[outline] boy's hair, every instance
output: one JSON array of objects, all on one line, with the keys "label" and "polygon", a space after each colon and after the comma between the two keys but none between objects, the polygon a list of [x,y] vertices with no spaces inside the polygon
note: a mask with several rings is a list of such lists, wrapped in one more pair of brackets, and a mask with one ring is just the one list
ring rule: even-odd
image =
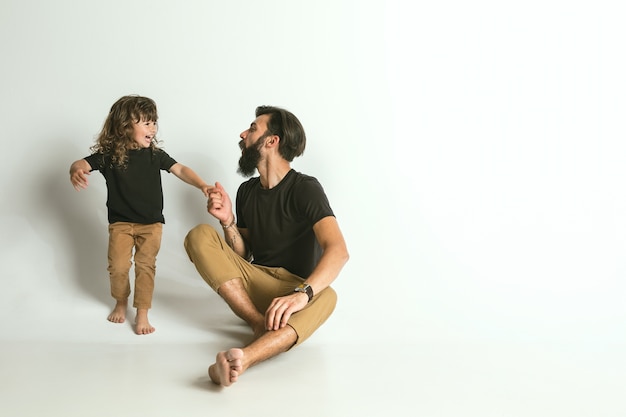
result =
[{"label": "boy's hair", "polygon": [[[126,165],[128,158],[128,151],[135,148],[136,144],[133,138],[133,123],[137,123],[143,121],[158,121],[158,117],[156,105],[152,99],[136,95],[128,95],[120,98],[113,104],[105,121],[103,127],[96,140],[96,144],[90,148],[92,152],[97,152],[109,155],[111,157],[113,165],[122,167]],[[154,149],[157,142],[156,137],[152,141],[150,147]]]},{"label": "boy's hair", "polygon": [[279,136],[279,152],[284,159],[290,162],[295,158],[303,154],[306,146],[306,136],[302,125],[295,115],[288,111],[281,108],[270,106],[260,106],[256,108],[256,117],[266,114],[270,116],[267,126],[267,130],[270,134]]}]

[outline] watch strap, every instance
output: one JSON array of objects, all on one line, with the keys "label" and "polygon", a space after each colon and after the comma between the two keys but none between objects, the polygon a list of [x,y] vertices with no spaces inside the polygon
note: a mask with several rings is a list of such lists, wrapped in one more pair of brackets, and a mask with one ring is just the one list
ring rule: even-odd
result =
[{"label": "watch strap", "polygon": [[313,297],[314,296],[312,287],[308,284],[303,283],[299,285],[294,289],[294,292],[301,292],[307,294],[309,303]]}]

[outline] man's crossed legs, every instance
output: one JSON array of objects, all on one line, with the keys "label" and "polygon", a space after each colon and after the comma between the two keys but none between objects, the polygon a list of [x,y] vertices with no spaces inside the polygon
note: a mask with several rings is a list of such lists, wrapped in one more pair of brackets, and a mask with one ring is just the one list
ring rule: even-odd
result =
[{"label": "man's crossed legs", "polygon": [[254,332],[254,340],[243,348],[231,348],[216,355],[216,361],[209,368],[209,376],[214,383],[225,386],[231,385],[251,366],[284,352],[304,341],[330,316],[336,304],[336,292],[330,287],[315,296],[304,309],[291,315],[285,326],[270,330],[267,329],[265,313],[272,302],[274,298],[293,293],[294,288],[304,280],[282,268],[271,268],[251,264],[240,257],[229,247],[215,229],[208,225],[199,225],[190,231],[185,240],[185,247],[190,258],[205,281],[224,299],[235,314],[246,322]]}]

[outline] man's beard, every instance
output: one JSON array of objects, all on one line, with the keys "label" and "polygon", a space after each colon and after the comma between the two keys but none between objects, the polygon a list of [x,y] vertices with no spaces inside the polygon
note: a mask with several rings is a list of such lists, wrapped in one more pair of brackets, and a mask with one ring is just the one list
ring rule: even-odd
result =
[{"label": "man's beard", "polygon": [[242,154],[239,160],[239,166],[237,170],[238,173],[245,177],[251,177],[255,172],[258,164],[261,159],[261,155],[260,150],[263,145],[263,140],[268,136],[263,135],[251,146],[247,148],[244,148],[243,141],[239,143],[242,150]]}]

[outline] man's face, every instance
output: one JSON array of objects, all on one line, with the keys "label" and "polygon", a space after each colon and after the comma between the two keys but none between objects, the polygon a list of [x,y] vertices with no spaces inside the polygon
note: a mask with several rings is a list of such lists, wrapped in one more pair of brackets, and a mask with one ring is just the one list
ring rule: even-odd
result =
[{"label": "man's face", "polygon": [[253,175],[256,169],[258,164],[262,159],[263,155],[261,153],[265,140],[270,134],[266,132],[269,115],[261,115],[255,119],[255,121],[251,123],[250,128],[240,134],[241,141],[239,143],[242,154],[239,160],[239,167],[237,171],[245,177],[249,177]]}]

